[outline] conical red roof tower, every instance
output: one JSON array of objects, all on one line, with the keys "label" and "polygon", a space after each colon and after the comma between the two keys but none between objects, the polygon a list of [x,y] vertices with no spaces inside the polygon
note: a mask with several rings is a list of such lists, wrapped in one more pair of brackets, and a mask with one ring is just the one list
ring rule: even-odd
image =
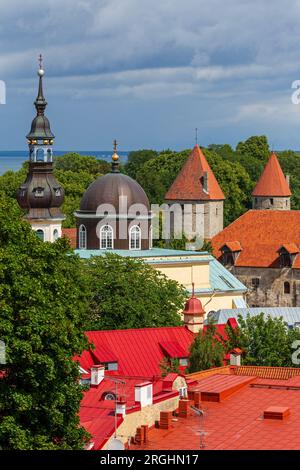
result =
[{"label": "conical red roof tower", "polygon": [[270,157],[268,162],[264,169],[262,174],[252,194],[253,197],[290,197],[291,193],[288,182],[284,175],[280,165],[277,157],[275,153],[273,152]]},{"label": "conical red roof tower", "polygon": [[186,201],[195,201],[224,200],[225,197],[203,153],[198,144],[197,144],[192,151],[189,157],[172,185],[166,194],[165,199],[169,201],[181,200]]}]

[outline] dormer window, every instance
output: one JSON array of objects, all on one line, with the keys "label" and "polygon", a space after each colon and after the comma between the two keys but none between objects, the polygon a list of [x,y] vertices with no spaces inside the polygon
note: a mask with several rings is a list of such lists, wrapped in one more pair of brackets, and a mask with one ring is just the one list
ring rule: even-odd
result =
[{"label": "dormer window", "polygon": [[40,187],[37,187],[36,189],[35,187],[33,191],[36,198],[43,197],[44,195],[44,188]]},{"label": "dormer window", "polygon": [[227,242],[221,247],[222,257],[222,263],[226,266],[234,266],[238,257],[241,253],[242,249],[240,242],[236,241],[232,242]]},{"label": "dormer window", "polygon": [[55,195],[56,197],[60,197],[62,194],[61,188],[59,187],[55,188],[54,189]]},{"label": "dormer window", "polygon": [[280,267],[283,268],[289,268],[293,267],[293,265],[299,253],[299,249],[297,245],[293,243],[289,243],[291,244],[286,244],[282,245],[280,249],[278,250],[280,261]]}]

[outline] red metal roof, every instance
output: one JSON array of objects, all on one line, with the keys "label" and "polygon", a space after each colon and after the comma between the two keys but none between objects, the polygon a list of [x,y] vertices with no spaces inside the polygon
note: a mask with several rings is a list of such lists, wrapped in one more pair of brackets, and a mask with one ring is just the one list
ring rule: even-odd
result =
[{"label": "red metal roof", "polygon": [[[81,356],[74,358],[87,373],[92,365],[104,362],[118,362],[118,367],[117,374],[122,374],[131,377],[139,377],[150,378],[161,375],[161,371],[159,365],[164,357],[181,358],[189,357],[189,348],[196,335],[183,326],[178,327],[167,327],[120,330],[96,331],[90,331],[86,333],[90,343],[94,344],[95,350],[84,351]],[[226,331],[226,324],[215,325],[218,335],[225,339],[227,338]],[[228,324],[232,323],[233,329],[238,325],[235,319],[229,319]],[[204,326],[204,333],[207,327]]]},{"label": "red metal roof", "polygon": [[[278,387],[277,380],[269,379],[265,387],[262,380],[251,377],[234,377],[228,367],[228,375],[220,376],[218,370],[214,378],[211,370],[209,380],[205,375],[206,371],[203,372],[203,380],[199,372],[198,387],[200,391],[208,392],[207,399],[210,393],[223,394],[224,399],[219,402],[206,401],[200,406],[204,411],[204,419],[200,419],[193,411],[189,409],[187,418],[178,417],[176,422],[172,421],[167,433],[164,429],[150,428],[147,443],[141,446],[131,446],[131,450],[192,450],[199,449],[199,430],[203,431],[202,442],[205,450],[298,450],[300,439],[300,397],[299,390],[288,389],[292,381],[297,379],[280,380],[287,385]],[[284,420],[263,419],[265,411],[269,411],[270,406],[277,418],[278,412],[283,414]],[[273,367],[272,375],[282,375],[283,368],[276,372]],[[255,372],[265,374],[265,368],[257,367]],[[233,392],[226,396],[226,392]],[[294,372],[300,373],[299,369]]]},{"label": "red metal roof", "polygon": [[287,197],[292,195],[287,181],[284,175],[276,155],[275,153],[272,153],[267,164],[264,169],[262,174],[251,196],[257,197],[262,196]]},{"label": "red metal roof", "polygon": [[[192,151],[189,157],[175,180],[165,196],[165,200],[224,200],[225,197],[202,151],[197,144]],[[204,191],[202,178],[203,178],[206,172],[208,176],[208,192]]]},{"label": "red metal roof", "polygon": [[168,357],[173,358],[184,358],[188,357],[189,353],[188,349],[182,347],[178,342],[170,341],[161,341],[159,344]]},{"label": "red metal roof", "polygon": [[165,354],[160,343],[168,343],[173,346],[172,355],[178,352],[180,356],[184,353],[186,358],[188,349],[194,338],[194,334],[184,327],[164,327],[162,328],[152,328],[121,330],[97,331],[89,331],[87,334],[89,341],[95,345],[95,349],[92,353],[86,350],[78,359],[82,368],[86,370],[90,368],[95,362],[93,354],[100,358],[103,351],[103,345],[109,345],[109,350],[114,352],[109,356],[118,362],[118,373],[133,377],[151,377],[161,374],[159,365]]},{"label": "red metal roof", "polygon": [[[295,248],[300,246],[300,211],[249,210],[218,234],[211,240],[215,257],[221,260],[222,253],[221,249],[228,241],[237,240],[241,244],[242,250],[235,262],[235,266],[258,267],[280,267],[279,249],[284,245]],[[293,268],[300,269],[300,256],[298,255],[294,261]]]}]

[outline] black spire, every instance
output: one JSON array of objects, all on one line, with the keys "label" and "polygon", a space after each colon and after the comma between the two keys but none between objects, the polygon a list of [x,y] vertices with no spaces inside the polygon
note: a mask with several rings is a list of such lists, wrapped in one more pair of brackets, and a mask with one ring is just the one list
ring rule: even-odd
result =
[{"label": "black spire", "polygon": [[31,127],[31,131],[26,137],[30,140],[54,139],[54,136],[50,128],[50,124],[48,119],[44,114],[45,110],[47,106],[47,102],[45,99],[43,89],[43,77],[45,74],[44,70],[42,66],[42,54],[39,57],[39,68],[38,73],[39,81],[38,94],[36,99],[34,103],[37,113],[36,117],[33,121]]}]

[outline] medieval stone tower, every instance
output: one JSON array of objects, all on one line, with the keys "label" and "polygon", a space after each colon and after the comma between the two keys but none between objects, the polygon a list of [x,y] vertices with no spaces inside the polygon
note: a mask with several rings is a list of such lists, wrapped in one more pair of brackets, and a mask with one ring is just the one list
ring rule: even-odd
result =
[{"label": "medieval stone tower", "polygon": [[175,210],[171,214],[171,237],[175,236],[181,222],[177,223],[179,215],[176,212],[176,208],[184,208],[187,223],[182,222],[182,230],[188,239],[200,238],[201,239],[210,239],[223,229],[223,206],[225,197],[203,153],[198,144],[194,148],[182,169],[165,196],[165,200],[171,210]]}]

